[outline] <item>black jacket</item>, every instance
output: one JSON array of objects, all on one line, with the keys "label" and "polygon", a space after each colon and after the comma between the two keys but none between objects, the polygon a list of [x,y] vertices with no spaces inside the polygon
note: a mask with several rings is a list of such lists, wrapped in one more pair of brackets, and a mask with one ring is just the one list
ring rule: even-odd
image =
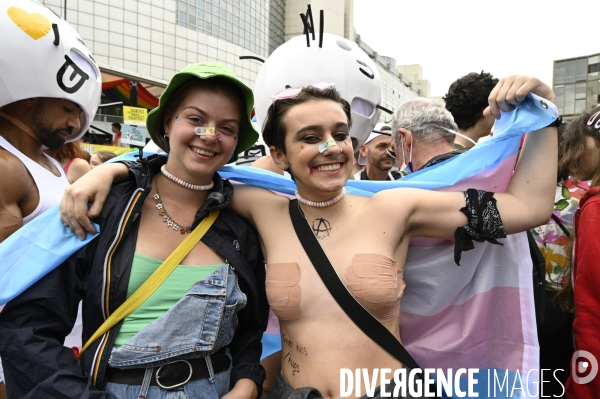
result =
[{"label": "black jacket", "polygon": [[[143,202],[151,188],[152,177],[166,161],[165,157],[153,156],[130,169],[130,179],[113,186],[101,214],[95,221],[101,226],[100,235],[58,267],[8,304],[0,314],[0,354],[3,363],[9,398],[110,398],[109,394],[103,391],[106,381],[105,374],[110,353],[121,322],[90,346],[78,362],[71,349],[63,346],[64,338],[74,326],[79,301],[83,299],[83,344],[94,333],[107,317],[125,301]],[[227,208],[233,193],[233,186],[215,173],[213,193],[221,193],[221,200],[207,200],[197,212],[193,226],[195,228],[208,212],[219,209],[220,215],[201,241],[228,260],[237,272],[240,288],[247,296],[247,306],[238,313],[238,325],[230,348],[233,358],[232,385],[241,378],[249,378],[256,382],[260,390],[266,374],[259,363],[262,348],[261,338],[267,324],[268,308],[265,291],[265,269],[256,231],[248,222]],[[237,240],[239,250],[233,243]]]}]

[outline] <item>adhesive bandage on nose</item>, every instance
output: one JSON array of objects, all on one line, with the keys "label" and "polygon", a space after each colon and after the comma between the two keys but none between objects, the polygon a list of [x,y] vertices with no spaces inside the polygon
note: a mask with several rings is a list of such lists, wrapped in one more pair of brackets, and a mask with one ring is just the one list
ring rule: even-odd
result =
[{"label": "adhesive bandage on nose", "polygon": [[215,137],[218,141],[222,141],[221,133],[216,130],[216,127],[197,127],[194,129],[194,133],[199,136],[210,136]]},{"label": "adhesive bandage on nose", "polygon": [[341,153],[341,149],[333,138],[329,138],[328,140],[322,143],[318,146],[318,151],[322,154],[330,148],[336,145]]}]

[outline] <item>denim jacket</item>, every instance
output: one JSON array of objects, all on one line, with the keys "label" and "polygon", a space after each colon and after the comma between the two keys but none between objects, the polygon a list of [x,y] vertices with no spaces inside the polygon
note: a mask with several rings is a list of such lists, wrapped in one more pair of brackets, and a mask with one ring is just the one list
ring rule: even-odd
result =
[{"label": "denim jacket", "polygon": [[[79,302],[83,299],[83,343],[93,334],[108,316],[126,300],[129,278],[143,203],[151,189],[152,178],[166,161],[166,157],[152,156],[130,168],[130,179],[114,185],[96,222],[101,226],[100,235],[15,299],[8,303],[0,315],[0,356],[3,360],[9,398],[111,398],[104,390],[106,379],[105,375],[115,338],[120,328],[121,322],[92,344],[79,360],[61,343],[74,324]],[[196,214],[193,229],[212,210],[220,210],[220,215],[202,239],[203,243],[224,257],[235,270],[240,290],[247,298],[247,305],[237,311],[238,324],[229,346],[232,357],[231,385],[242,378],[248,378],[256,382],[260,392],[266,374],[259,363],[262,350],[261,339],[267,324],[268,308],[265,291],[265,268],[258,238],[254,229],[248,222],[227,208],[233,192],[232,185],[215,174],[213,191],[218,199],[205,202]],[[183,350],[164,344],[168,351]],[[211,340],[228,340],[216,334]],[[190,341],[183,344],[191,350],[194,345]]]}]

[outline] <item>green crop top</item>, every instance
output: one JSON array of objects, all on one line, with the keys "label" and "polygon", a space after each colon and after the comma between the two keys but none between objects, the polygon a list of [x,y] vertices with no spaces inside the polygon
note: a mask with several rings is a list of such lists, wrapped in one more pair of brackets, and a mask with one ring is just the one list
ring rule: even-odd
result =
[{"label": "green crop top", "polygon": [[[210,275],[225,264],[210,266],[196,266],[178,265],[175,269],[146,301],[131,314],[125,318],[115,340],[114,348],[118,348],[140,331],[167,311],[184,296],[187,291],[198,281]],[[163,261],[135,253],[133,260],[127,293],[127,298],[140,287],[163,262]]]}]

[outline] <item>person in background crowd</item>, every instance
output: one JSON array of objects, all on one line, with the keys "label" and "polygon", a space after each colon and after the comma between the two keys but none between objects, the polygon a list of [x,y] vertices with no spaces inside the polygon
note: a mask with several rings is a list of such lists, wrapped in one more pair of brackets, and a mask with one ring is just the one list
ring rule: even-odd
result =
[{"label": "person in background crowd", "polygon": [[91,160],[91,154],[89,152],[85,151],[84,151],[82,155],[84,160],[89,164]]},{"label": "person in background crowd", "polygon": [[101,150],[103,151],[98,151],[91,155],[90,160],[89,162],[92,169],[117,156],[114,152],[109,151],[105,151]]},{"label": "person in background crowd", "polygon": [[[575,352],[566,386],[566,398],[596,398],[600,390],[600,376],[596,375],[591,381],[583,383],[582,379],[594,371],[593,362],[590,368],[591,356],[595,357],[596,361],[600,360],[600,337],[598,333],[600,326],[600,291],[597,286],[600,279],[600,264],[598,260],[598,248],[600,248],[600,230],[597,225],[600,218],[600,106],[577,117],[565,129],[564,137],[560,145],[562,155],[559,166],[559,170],[570,172],[570,175],[582,182],[591,181],[590,188],[582,195],[574,215],[573,254],[570,273],[566,273],[567,277],[558,295],[563,307],[574,310],[573,333]],[[563,191],[565,196],[570,195],[571,190]],[[574,190],[576,197],[582,192]],[[585,350],[588,354],[580,353]],[[598,371],[596,362],[595,371]]]},{"label": "person in background crowd", "polygon": [[122,127],[120,123],[115,122],[111,124],[111,128],[112,132],[115,136],[113,137],[112,144],[114,146],[120,146],[120,142],[122,134],[121,131],[121,127]]},{"label": "person in background crowd", "polygon": [[252,163],[251,166],[254,167],[261,169],[267,170],[281,175],[285,175],[285,172],[278,168],[277,166],[270,155],[266,155],[259,158]]},{"label": "person in background crowd", "polygon": [[483,112],[488,104],[488,97],[492,90],[499,81],[490,74],[483,72],[477,73],[473,72],[466,75],[453,82],[444,98],[446,109],[451,113],[458,128],[458,132],[468,137],[471,141],[464,137],[457,135],[455,142],[455,149],[470,148],[482,137],[488,136],[494,123],[494,118],[489,116],[484,116]]},{"label": "person in background crowd", "polygon": [[590,181],[582,181],[572,177],[570,171],[565,169],[566,165],[562,161],[564,157],[564,146],[561,145],[564,139],[564,134],[567,124],[563,123],[559,128],[558,179],[556,190],[554,211],[549,223],[530,230],[546,262],[545,272],[546,292],[546,301],[544,309],[544,322],[538,333],[540,348],[540,369],[546,369],[555,370],[554,376],[544,386],[544,395],[559,397],[563,395],[564,387],[569,374],[571,357],[574,349],[573,344],[572,326],[573,320],[572,310],[570,306],[560,306],[557,300],[557,294],[567,280],[572,248],[571,239],[573,232],[573,218],[581,198],[589,187]]},{"label": "person in background crowd", "polygon": [[81,148],[81,139],[73,142],[67,143],[57,150],[48,149],[43,151],[59,162],[67,175],[67,178],[71,184],[86,173],[91,170],[90,164],[87,160],[89,154]]},{"label": "person in background crowd", "polygon": [[396,157],[404,163],[402,170],[404,174],[415,172],[426,166],[430,166],[445,159],[442,154],[450,153],[454,151],[456,125],[451,114],[439,102],[422,98],[417,98],[406,102],[396,110],[391,128],[396,141]]},{"label": "person in background crowd", "polygon": [[360,154],[357,161],[361,165],[365,165],[365,169],[353,175],[355,180],[380,180],[385,181],[396,180],[401,177],[400,172],[392,170],[395,160],[388,151],[392,145],[393,141],[391,134],[391,127],[381,123],[376,125],[375,129],[370,134],[365,142],[360,148]]},{"label": "person in background crowd", "polygon": [[354,176],[358,173],[359,173],[364,169],[364,165],[360,165],[358,162],[358,159],[360,155],[360,151],[358,149],[357,151],[358,143],[357,138],[351,137],[352,146],[354,150],[354,154],[353,167],[351,175],[351,179],[354,179]]}]

